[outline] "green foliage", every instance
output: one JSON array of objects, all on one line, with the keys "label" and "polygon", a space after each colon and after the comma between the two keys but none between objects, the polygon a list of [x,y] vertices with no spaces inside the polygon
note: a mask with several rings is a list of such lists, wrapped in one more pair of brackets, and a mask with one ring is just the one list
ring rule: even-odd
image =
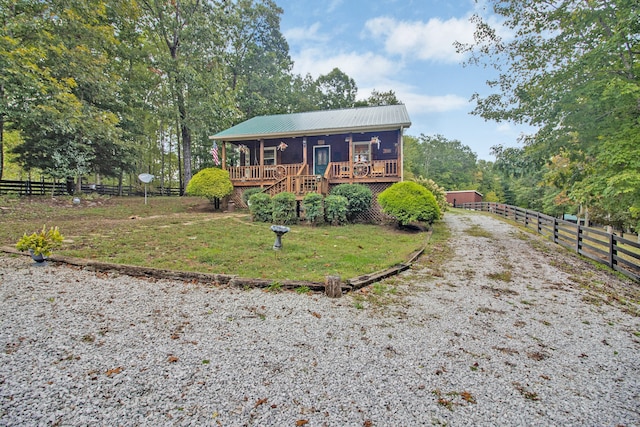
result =
[{"label": "green foliage", "polygon": [[212,202],[215,198],[221,199],[229,195],[233,192],[233,186],[230,179],[228,171],[217,168],[206,168],[194,175],[188,184],[186,190],[187,195],[209,198]]},{"label": "green foliage", "polygon": [[372,193],[370,188],[361,184],[340,184],[332,189],[331,194],[334,195],[346,197],[348,201],[347,210],[347,217],[350,222],[353,222],[358,215],[367,211],[370,209],[372,198]]},{"label": "green foliage", "polygon": [[325,218],[327,222],[333,225],[341,225],[347,223],[347,211],[348,201],[346,197],[338,195],[330,195],[325,198],[324,202],[325,210]]},{"label": "green foliage", "polygon": [[272,220],[274,224],[279,224],[284,225],[297,223],[296,206],[296,199],[294,193],[285,192],[281,192],[272,197],[272,203],[273,207],[272,216]]},{"label": "green foliage", "polygon": [[449,205],[448,201],[447,203],[446,194],[444,188],[440,187],[437,183],[430,179],[426,179],[422,177],[418,177],[415,181],[416,182],[424,187],[432,193],[436,199],[439,208],[441,213],[447,212]]},{"label": "green foliage", "polygon": [[249,201],[249,205],[251,214],[254,221],[263,222],[272,222],[273,207],[272,199],[270,195],[265,193],[257,193],[250,196]]},{"label": "green foliage", "polygon": [[21,251],[32,250],[34,255],[40,255],[47,256],[51,255],[52,250],[60,246],[63,241],[63,237],[60,233],[57,227],[51,227],[48,231],[44,225],[40,232],[35,232],[30,235],[24,234],[22,238],[16,243],[16,248]]},{"label": "green foliage", "polygon": [[422,134],[419,138],[405,137],[405,166],[408,178],[421,176],[436,182],[447,190],[461,190],[473,187],[477,167],[476,162],[477,156],[469,147],[456,140],[449,140],[442,135],[428,136]]},{"label": "green foliage", "polygon": [[[602,218],[639,227],[636,213],[640,207],[640,139],[638,131],[640,96],[640,31],[637,2],[625,0],[613,2],[563,2],[551,7],[547,1],[513,2],[490,0],[487,5],[492,8],[504,28],[495,28],[477,15],[473,19],[476,24],[475,44],[459,46],[459,51],[469,53],[469,63],[493,67],[497,74],[488,84],[492,89],[486,96],[474,95],[476,106],[474,113],[488,120],[509,121],[531,124],[537,131],[524,139],[524,149],[499,149],[495,167],[515,182],[508,186],[514,197],[534,205],[537,195],[547,213],[575,210],[582,207]],[[517,34],[516,39],[504,40],[501,34]],[[533,186],[538,188],[534,195],[529,189]],[[535,181],[527,178],[531,173],[536,176]]]},{"label": "green foliage", "polygon": [[312,224],[316,224],[324,219],[323,195],[316,193],[308,193],[303,200],[303,205],[305,213],[305,217],[308,222]]},{"label": "green foliage", "polygon": [[262,193],[264,189],[260,188],[249,188],[243,192],[242,197],[243,202],[248,206],[249,204],[250,197],[255,194]]},{"label": "green foliage", "polygon": [[417,182],[406,181],[394,184],[378,195],[378,201],[385,213],[396,218],[401,225],[406,225],[412,222],[421,221],[431,223],[440,218],[441,214],[436,200],[432,193]]}]

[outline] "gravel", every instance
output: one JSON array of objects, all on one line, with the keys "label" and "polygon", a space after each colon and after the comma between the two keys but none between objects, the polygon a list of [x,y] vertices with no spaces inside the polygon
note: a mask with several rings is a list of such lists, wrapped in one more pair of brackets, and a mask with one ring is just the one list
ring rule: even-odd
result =
[{"label": "gravel", "polygon": [[446,214],[451,233],[451,256],[423,257],[410,271],[336,300],[317,294],[247,290],[173,281],[147,280],[82,270],[52,263],[38,268],[26,257],[0,255],[0,425],[243,426],[328,426],[492,425],[640,426],[640,317],[634,316],[638,304],[617,302],[611,297],[617,290],[637,286],[596,268],[543,239],[490,216],[476,213]]}]

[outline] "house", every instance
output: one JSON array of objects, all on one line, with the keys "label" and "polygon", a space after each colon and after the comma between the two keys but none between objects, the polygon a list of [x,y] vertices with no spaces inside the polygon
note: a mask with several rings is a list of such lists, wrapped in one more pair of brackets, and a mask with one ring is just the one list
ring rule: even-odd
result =
[{"label": "house", "polygon": [[263,188],[266,193],[273,195],[285,191],[293,193],[300,202],[307,193],[314,192],[327,195],[334,186],[344,183],[360,183],[370,187],[375,196],[392,184],[403,179],[403,131],[411,125],[405,105],[390,105],[347,109],[318,111],[254,117],[208,138],[220,143],[222,167],[228,171],[235,190],[230,200],[243,207],[242,193],[250,188]]},{"label": "house", "polygon": [[465,203],[471,203],[482,202],[483,195],[477,191],[473,190],[463,190],[459,191],[450,191],[446,192],[446,196],[447,202],[455,207]]}]

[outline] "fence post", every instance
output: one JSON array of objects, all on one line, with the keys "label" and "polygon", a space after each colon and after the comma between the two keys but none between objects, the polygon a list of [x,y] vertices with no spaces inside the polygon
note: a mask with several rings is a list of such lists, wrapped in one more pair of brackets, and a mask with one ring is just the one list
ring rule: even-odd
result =
[{"label": "fence post", "polygon": [[575,249],[577,254],[580,254],[581,246],[581,237],[582,231],[579,222],[577,224],[576,240],[576,244]]},{"label": "fence post", "polygon": [[554,243],[558,243],[558,223],[557,218],[554,217],[553,222],[553,239]]},{"label": "fence post", "polygon": [[609,234],[609,249],[608,260],[608,264],[610,268],[615,269],[614,266],[615,262],[614,255],[617,255],[617,251],[615,250],[616,242],[614,238],[614,237],[613,233]]}]

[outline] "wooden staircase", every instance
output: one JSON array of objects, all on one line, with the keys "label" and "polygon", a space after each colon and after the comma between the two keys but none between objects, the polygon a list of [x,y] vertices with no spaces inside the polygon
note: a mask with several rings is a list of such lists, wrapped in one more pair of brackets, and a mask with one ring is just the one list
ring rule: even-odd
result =
[{"label": "wooden staircase", "polygon": [[272,196],[282,192],[290,192],[296,195],[296,200],[302,200],[306,194],[313,193],[317,193],[325,195],[328,193],[328,183],[325,178],[314,175],[296,175],[294,176],[286,176],[277,180],[276,182],[269,186],[264,188],[264,192]]}]

